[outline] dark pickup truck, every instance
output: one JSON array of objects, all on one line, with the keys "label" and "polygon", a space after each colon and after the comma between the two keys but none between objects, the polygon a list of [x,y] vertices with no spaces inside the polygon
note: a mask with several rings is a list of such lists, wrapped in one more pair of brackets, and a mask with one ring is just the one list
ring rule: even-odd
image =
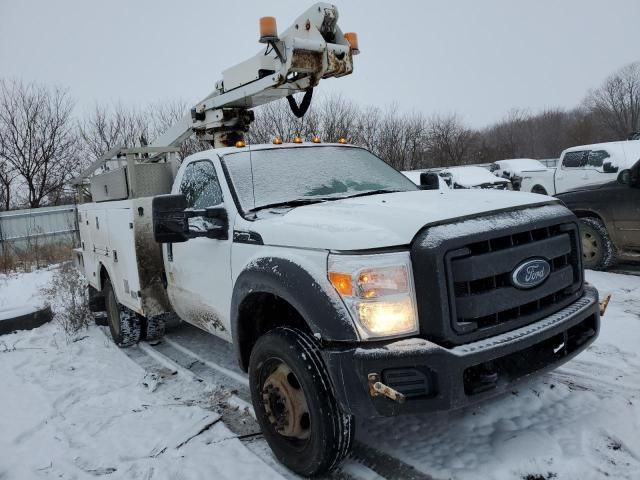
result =
[{"label": "dark pickup truck", "polygon": [[629,260],[640,260],[640,160],[630,169],[623,170],[616,181],[598,185],[593,185],[556,195],[563,203],[581,219],[581,233],[584,267],[596,270],[606,269],[618,259]]}]

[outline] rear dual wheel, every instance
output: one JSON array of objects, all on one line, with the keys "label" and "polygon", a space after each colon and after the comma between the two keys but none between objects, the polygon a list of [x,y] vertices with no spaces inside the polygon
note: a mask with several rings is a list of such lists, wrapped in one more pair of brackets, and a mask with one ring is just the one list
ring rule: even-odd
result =
[{"label": "rear dual wheel", "polygon": [[106,280],[103,288],[103,292],[107,316],[105,325],[108,325],[113,339],[116,344],[121,347],[128,347],[136,344],[141,340],[145,340],[149,342],[159,342],[164,335],[166,322],[164,316],[160,315],[149,318],[143,318],[135,312],[119,303],[116,298],[114,290],[110,280]]},{"label": "rear dual wheel", "polygon": [[251,395],[257,419],[265,437],[278,460],[296,473],[307,476],[317,475],[333,469],[349,452],[354,434],[354,417],[341,411],[335,398],[328,373],[320,355],[316,340],[305,332],[297,329],[282,327],[270,331],[258,340],[251,354],[249,369]]},{"label": "rear dual wheel", "polygon": [[140,319],[136,313],[120,304],[118,302],[110,280],[106,280],[103,289],[104,294],[108,325],[113,339],[116,344],[121,347],[128,347],[136,344],[140,341],[142,332],[142,325]]}]

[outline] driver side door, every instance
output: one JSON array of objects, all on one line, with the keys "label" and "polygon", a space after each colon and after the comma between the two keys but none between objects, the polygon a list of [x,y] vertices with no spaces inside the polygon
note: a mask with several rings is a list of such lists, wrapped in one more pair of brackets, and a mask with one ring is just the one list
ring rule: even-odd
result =
[{"label": "driver side door", "polygon": [[640,186],[621,185],[616,191],[616,198],[611,210],[615,228],[620,239],[619,241],[621,249],[628,249],[640,251]]},{"label": "driver side door", "polygon": [[586,168],[589,150],[583,150],[581,151],[574,151],[566,152],[561,161],[561,165],[557,169],[555,175],[555,183],[556,193],[561,193],[573,190],[587,183],[588,179],[588,172]]},{"label": "driver side door", "polygon": [[[206,331],[230,340],[230,335],[231,273],[230,263],[232,235],[228,232],[227,239],[213,239],[202,236],[190,239],[185,242],[165,245],[165,253],[167,277],[167,290],[173,307],[180,318]],[[192,160],[185,167],[172,193],[180,193],[185,196],[188,208],[201,209],[221,204],[232,205],[231,199],[225,199],[216,167],[210,160]],[[189,229],[201,232],[207,230],[207,220],[202,217],[189,218]],[[232,226],[233,219],[229,218],[228,229]],[[227,214],[231,217],[231,213],[227,207]]]}]

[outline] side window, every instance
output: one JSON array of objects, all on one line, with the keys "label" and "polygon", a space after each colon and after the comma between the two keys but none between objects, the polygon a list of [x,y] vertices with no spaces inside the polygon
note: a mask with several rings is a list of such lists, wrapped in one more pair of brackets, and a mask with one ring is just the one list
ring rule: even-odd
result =
[{"label": "side window", "polygon": [[589,151],[575,151],[571,152],[567,152],[564,157],[562,163],[562,168],[584,168],[587,163]]},{"label": "side window", "polygon": [[223,198],[222,193],[214,167],[210,161],[205,160],[192,163],[187,166],[180,186],[180,192],[186,197],[188,208],[201,209],[217,205],[223,202]]},{"label": "side window", "polygon": [[610,154],[605,150],[594,150],[589,152],[587,166],[597,168],[602,168],[603,164],[606,159],[610,158]]}]

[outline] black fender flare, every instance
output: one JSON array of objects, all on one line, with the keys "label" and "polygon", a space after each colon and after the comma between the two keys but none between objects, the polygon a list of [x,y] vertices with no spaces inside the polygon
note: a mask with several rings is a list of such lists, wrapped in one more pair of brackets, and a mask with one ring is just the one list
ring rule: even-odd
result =
[{"label": "black fender flare", "polygon": [[319,335],[322,341],[335,342],[355,342],[359,340],[357,331],[349,313],[336,292],[334,298],[325,286],[324,288],[313,275],[303,267],[289,260],[275,257],[265,257],[252,262],[238,277],[234,285],[231,306],[231,327],[233,343],[240,365],[244,367],[244,362],[242,357],[243,343],[247,337],[247,328],[252,324],[241,324],[240,312],[243,301],[252,294],[263,293],[275,295],[288,303],[298,312],[314,335]]},{"label": "black fender flare", "polygon": [[572,211],[579,219],[581,218],[590,217],[597,218],[606,224],[605,217],[601,212],[593,208],[580,206],[572,209]]}]

